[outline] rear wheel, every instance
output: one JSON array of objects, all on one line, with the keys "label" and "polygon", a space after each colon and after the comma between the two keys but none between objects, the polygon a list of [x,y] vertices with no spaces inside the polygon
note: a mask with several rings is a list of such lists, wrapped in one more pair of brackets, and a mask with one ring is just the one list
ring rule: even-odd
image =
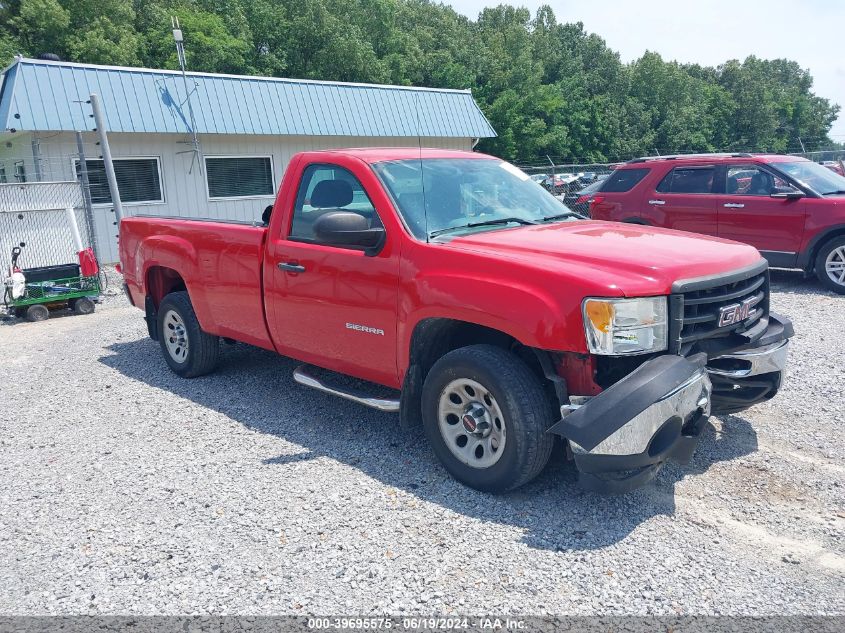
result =
[{"label": "rear wheel", "polygon": [[78,315],[85,315],[93,313],[95,310],[95,305],[93,301],[86,297],[81,297],[71,301],[69,306],[74,313]]},{"label": "rear wheel", "polygon": [[483,491],[496,493],[514,489],[528,482],[540,473],[549,460],[555,438],[545,432],[555,421],[553,407],[541,383],[524,362],[512,353],[490,345],[476,345],[455,350],[445,355],[435,363],[425,380],[422,396],[424,428],[435,453],[451,475],[466,485]]},{"label": "rear wheel", "polygon": [[210,373],[216,366],[219,356],[219,340],[217,336],[209,335],[202,330],[196,316],[187,292],[175,292],[164,297],[158,310],[158,322],[159,340],[165,360],[173,372],[183,377],[190,378]]},{"label": "rear wheel", "polygon": [[37,322],[47,320],[50,316],[48,308],[44,305],[40,304],[34,304],[25,309],[25,318],[31,322]]},{"label": "rear wheel", "polygon": [[837,293],[845,294],[845,235],[833,239],[822,246],[816,258],[815,267],[816,274],[823,285]]}]

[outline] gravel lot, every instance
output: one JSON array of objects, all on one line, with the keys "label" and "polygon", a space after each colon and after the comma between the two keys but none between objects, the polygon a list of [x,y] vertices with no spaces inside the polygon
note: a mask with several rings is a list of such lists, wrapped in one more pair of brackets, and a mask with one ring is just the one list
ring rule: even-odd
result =
[{"label": "gravel lot", "polygon": [[141,315],[119,296],[107,298],[94,315],[58,317],[44,323],[0,323],[0,347],[3,351],[0,397],[0,614],[369,614],[373,613],[552,614],[845,614],[845,443],[841,434],[845,424],[845,298],[829,294],[797,273],[775,272],[774,310],[792,316],[797,331],[785,388],[775,400],[740,415],[714,418],[690,467],[665,469],[653,485],[626,496],[604,497],[582,492],[575,485],[575,469],[558,455],[538,481],[515,493],[496,498],[465,488],[448,478],[420,435],[403,435],[394,418],[294,385],[290,376],[294,362],[242,345],[226,346],[218,373],[196,380],[181,380],[167,370],[157,344],[147,339]]}]

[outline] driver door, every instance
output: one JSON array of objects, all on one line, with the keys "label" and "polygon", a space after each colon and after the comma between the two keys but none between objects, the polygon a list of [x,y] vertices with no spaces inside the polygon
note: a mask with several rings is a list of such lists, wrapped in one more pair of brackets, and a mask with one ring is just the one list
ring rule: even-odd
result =
[{"label": "driver door", "polygon": [[397,378],[396,340],[399,258],[395,240],[388,235],[383,248],[376,255],[368,256],[363,250],[320,243],[313,231],[313,223],[319,216],[339,210],[357,213],[367,218],[371,226],[382,226],[379,214],[361,183],[349,170],[334,164],[312,164],[303,169],[289,227],[283,227],[282,235],[271,236],[267,252],[272,268],[272,288],[268,289],[268,325],[279,352],[313,364],[375,382],[394,384]]}]

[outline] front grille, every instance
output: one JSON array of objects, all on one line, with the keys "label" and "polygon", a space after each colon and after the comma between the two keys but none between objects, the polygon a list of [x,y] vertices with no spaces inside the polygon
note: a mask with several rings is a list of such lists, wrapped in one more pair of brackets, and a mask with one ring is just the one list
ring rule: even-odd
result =
[{"label": "front grille", "polygon": [[[745,333],[766,321],[769,313],[769,276],[765,264],[750,270],[704,281],[679,282],[676,286],[679,291],[670,296],[670,308],[672,316],[671,337],[675,353],[686,353],[696,345],[711,339],[727,337],[737,333]],[[742,305],[747,300],[749,312],[747,317],[735,323],[720,326],[721,309],[730,306]]]}]

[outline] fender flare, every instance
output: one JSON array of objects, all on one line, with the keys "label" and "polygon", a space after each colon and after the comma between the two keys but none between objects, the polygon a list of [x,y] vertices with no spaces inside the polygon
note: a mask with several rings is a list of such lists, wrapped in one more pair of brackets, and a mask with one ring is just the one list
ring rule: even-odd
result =
[{"label": "fender flare", "polygon": [[145,239],[140,248],[148,254],[144,257],[143,278],[143,287],[145,296],[149,294],[148,281],[149,270],[154,267],[160,267],[172,269],[178,273],[184,282],[202,328],[207,331],[212,331],[214,324],[208,322],[209,311],[205,293],[201,283],[196,283],[199,278],[199,257],[193,244],[185,238],[171,235],[155,235]]},{"label": "fender flare", "polygon": [[798,255],[797,264],[798,267],[805,270],[810,270],[814,265],[817,252],[820,247],[829,240],[839,236],[845,235],[845,224],[838,224],[827,228],[809,241],[805,249]]}]

